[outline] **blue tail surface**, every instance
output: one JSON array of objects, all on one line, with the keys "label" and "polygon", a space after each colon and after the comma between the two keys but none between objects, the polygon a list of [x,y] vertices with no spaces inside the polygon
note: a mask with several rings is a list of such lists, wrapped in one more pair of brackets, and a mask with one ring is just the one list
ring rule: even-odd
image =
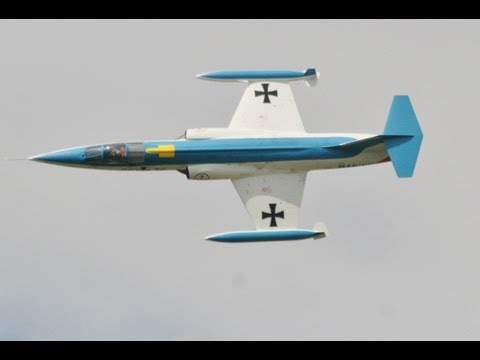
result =
[{"label": "blue tail surface", "polygon": [[412,177],[415,167],[423,138],[423,134],[417,119],[410,100],[408,96],[394,96],[391,108],[388,117],[383,137],[386,148],[390,158],[398,177],[402,178],[407,177]]}]

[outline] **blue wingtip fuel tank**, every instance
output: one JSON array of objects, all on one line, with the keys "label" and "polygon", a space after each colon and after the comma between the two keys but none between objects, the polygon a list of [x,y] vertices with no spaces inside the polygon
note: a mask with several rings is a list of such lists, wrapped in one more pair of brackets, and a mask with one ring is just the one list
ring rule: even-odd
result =
[{"label": "blue wingtip fuel tank", "polygon": [[224,233],[208,236],[205,240],[228,243],[265,242],[274,241],[282,241],[303,240],[312,238],[315,239],[320,239],[326,237],[328,233],[326,228],[322,223],[322,227],[317,227],[313,230],[292,229],[272,230],[243,231]]},{"label": "blue wingtip fuel tank", "polygon": [[284,81],[286,82],[298,80],[305,80],[318,77],[318,73],[313,67],[304,71],[290,70],[229,70],[209,72],[197,75],[197,78],[205,80],[232,82],[237,81],[242,82],[267,80],[272,81]]}]

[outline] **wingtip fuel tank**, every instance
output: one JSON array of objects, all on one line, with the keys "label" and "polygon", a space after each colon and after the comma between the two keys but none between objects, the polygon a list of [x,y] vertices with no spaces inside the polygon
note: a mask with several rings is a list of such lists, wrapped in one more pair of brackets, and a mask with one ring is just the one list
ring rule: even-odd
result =
[{"label": "wingtip fuel tank", "polygon": [[266,81],[272,81],[289,82],[299,80],[305,80],[310,85],[314,85],[320,74],[313,68],[302,71],[294,70],[227,70],[208,72],[197,75],[196,77],[203,80],[229,82],[243,82]]}]

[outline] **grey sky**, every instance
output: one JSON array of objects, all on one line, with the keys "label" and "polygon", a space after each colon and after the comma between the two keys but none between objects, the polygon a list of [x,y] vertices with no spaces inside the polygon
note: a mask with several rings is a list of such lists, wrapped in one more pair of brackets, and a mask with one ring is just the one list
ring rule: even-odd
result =
[{"label": "grey sky", "polygon": [[352,169],[309,173],[300,222],[307,229],[319,220],[327,223],[332,236],[322,241],[229,245],[203,241],[203,236],[224,231],[252,229],[251,222],[230,182],[193,182],[176,172],[120,173],[72,169],[27,162],[0,162],[0,339],[480,339],[480,267],[478,166],[480,29],[479,21],[0,21],[0,157],[24,157],[67,147],[123,140],[169,139],[178,136],[188,127],[226,127],[244,89],[241,84],[218,84],[195,80],[196,73],[220,69],[317,67],[322,76],[316,89],[294,84],[295,97],[308,132],[382,132],[393,94],[409,94],[425,135],[414,179],[397,179],[391,164]]}]

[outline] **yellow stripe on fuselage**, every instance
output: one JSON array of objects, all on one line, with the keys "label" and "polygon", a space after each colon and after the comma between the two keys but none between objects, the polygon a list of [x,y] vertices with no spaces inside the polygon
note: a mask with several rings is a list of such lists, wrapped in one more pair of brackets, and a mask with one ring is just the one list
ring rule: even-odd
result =
[{"label": "yellow stripe on fuselage", "polygon": [[158,147],[154,148],[148,148],[146,149],[146,153],[151,154],[158,154],[160,158],[171,158],[175,157],[175,146],[173,145],[159,145]]}]

